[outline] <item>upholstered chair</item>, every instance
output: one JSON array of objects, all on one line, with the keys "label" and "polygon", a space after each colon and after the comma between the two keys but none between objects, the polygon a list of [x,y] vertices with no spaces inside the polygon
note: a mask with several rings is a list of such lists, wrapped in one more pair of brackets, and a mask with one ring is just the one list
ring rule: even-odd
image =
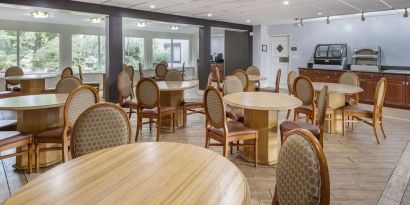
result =
[{"label": "upholstered chair", "polygon": [[284,142],[280,149],[278,161],[276,169],[276,182],[274,196],[272,203],[272,205],[290,205],[301,204],[330,205],[330,189],[329,174],[327,162],[323,149],[317,139],[309,131],[302,129],[295,129],[285,136]]},{"label": "upholstered chair", "polygon": [[141,63],[138,64],[139,79],[142,79],[140,78],[144,77],[143,70],[142,72],[143,68],[143,67]]},{"label": "upholstered chair", "polygon": [[134,89],[133,91],[134,85],[134,76],[135,74],[134,67],[130,65],[128,66],[123,67],[123,72],[125,72],[128,76],[130,80],[131,84],[132,97],[134,98],[135,96]]},{"label": "upholstered chair", "polygon": [[78,66],[79,71],[79,75],[80,79],[83,83],[83,85],[88,85],[93,87],[96,88],[97,91],[99,91],[100,83],[98,82],[84,82],[83,74],[82,69],[82,67],[80,66]]},{"label": "upholstered chair", "polygon": [[[29,172],[31,175],[32,171],[32,151],[33,139],[32,135],[28,134],[23,134],[17,131],[1,131],[0,133],[0,160],[2,160],[11,157],[20,156],[26,154],[27,154]],[[10,154],[8,154],[2,155],[1,152],[11,149],[13,149],[17,150],[16,151]],[[25,146],[29,147],[26,149],[28,150],[21,149]],[[20,149],[15,149],[16,148],[22,148]]]},{"label": "upholstered chair", "polygon": [[[260,76],[260,71],[258,67],[253,65],[251,66],[250,66],[246,69],[246,73],[249,75],[255,75]],[[260,85],[260,82],[258,81],[255,82],[256,86],[255,85],[256,89],[259,89]]]},{"label": "upholstered chair", "polygon": [[[23,70],[20,67],[14,66],[10,67],[5,71],[5,73],[4,77],[19,76],[24,74]],[[20,91],[20,81],[10,80],[6,80],[5,89],[7,91]]]},{"label": "upholstered chair", "polygon": [[152,119],[156,119],[157,130],[157,134],[156,141],[160,141],[160,133],[162,117],[167,115],[171,116],[173,128],[173,132],[175,132],[176,115],[177,109],[171,106],[160,106],[160,93],[159,88],[155,80],[148,78],[144,77],[139,80],[137,84],[136,91],[137,98],[138,102],[137,117],[137,125],[136,138],[135,140],[137,143],[139,134],[142,128],[142,119],[145,118]]},{"label": "upholstered chair", "polygon": [[65,78],[66,77],[73,76],[74,74],[73,69],[71,67],[67,67],[63,69],[61,73],[61,79]]},{"label": "upholstered chair", "polygon": [[58,94],[68,94],[77,88],[83,85],[81,80],[78,78],[73,76],[69,76],[58,80],[60,81],[56,84],[55,93]]},{"label": "upholstered chair", "polygon": [[241,80],[243,87],[243,91],[246,91],[249,85],[249,79],[248,74],[244,71],[240,69],[238,69],[233,72],[233,75],[237,77]]},{"label": "upholstered chair", "polygon": [[161,63],[159,64],[157,64],[155,68],[156,80],[164,80],[167,72],[168,68],[165,64]]},{"label": "upholstered chair", "polygon": [[[80,114],[85,110],[99,101],[97,90],[91,86],[84,85],[76,89],[70,93],[66,101],[64,108],[64,125],[48,129],[39,133],[34,136],[35,149],[36,153],[36,165],[37,173],[39,170],[39,153],[47,151],[61,150],[63,158],[63,162],[66,162],[68,159],[68,150],[71,134],[72,129],[75,122]],[[61,147],[48,148],[40,149],[40,145],[45,143],[61,144]]]},{"label": "upholstered chair", "polygon": [[291,131],[298,128],[302,128],[307,130],[309,131],[317,138],[323,148],[323,133],[325,121],[326,112],[327,108],[328,96],[328,88],[326,85],[320,92],[317,98],[318,103],[317,112],[317,121],[314,125],[306,123],[290,121],[285,121],[280,124],[281,140],[282,144],[284,140],[284,136],[288,134]]},{"label": "upholstered chair", "polygon": [[[339,81],[339,83],[342,84],[349,85],[357,87],[360,87],[360,79],[358,75],[356,73],[352,72],[345,72],[340,76]],[[350,96],[347,95],[346,98],[346,106],[351,105],[357,105],[359,102],[359,93],[357,93]]]},{"label": "upholstered chair", "polygon": [[[295,71],[291,71],[288,73],[287,80],[288,92],[290,96],[294,95],[293,86],[295,79],[299,76],[298,73],[294,72]],[[291,109],[289,109],[287,113],[286,119],[288,120],[290,115]]]},{"label": "upholstered chair", "polygon": [[280,89],[280,85],[281,73],[281,69],[278,69],[277,71],[275,83],[275,87],[269,87],[261,88],[257,89],[257,91],[264,92],[268,92],[279,93]]},{"label": "upholstered chair", "polygon": [[[243,85],[241,80],[236,76],[231,75],[233,76],[227,76],[224,81],[223,86],[223,94],[226,95],[232,94],[234,93],[243,92]],[[243,123],[244,121],[244,110],[243,108],[239,108],[227,105],[226,107],[227,111],[227,117],[233,120],[235,120]]]},{"label": "upholstered chair", "polygon": [[111,103],[98,103],[84,110],[75,122],[72,133],[71,142],[71,153],[73,159],[99,150],[132,143],[131,142],[131,129],[129,120],[126,114],[121,107]]},{"label": "upholstered chair", "polygon": [[128,74],[124,71],[123,71],[118,75],[117,80],[117,86],[119,97],[119,106],[126,109],[129,109],[129,118],[131,118],[132,113],[136,113],[137,107],[137,101],[133,99],[132,85],[132,81],[130,79],[129,74]]},{"label": "upholstered chair", "polygon": [[[213,87],[209,86],[205,91],[204,98],[204,105],[206,116],[206,142],[205,147],[208,148],[211,146],[223,146],[223,156],[227,158],[229,146],[232,149],[233,146],[240,147],[254,147],[255,163],[255,167],[257,166],[258,156],[258,131],[254,129],[250,128],[246,126],[242,123],[237,121],[227,121],[225,109],[221,93],[217,89]],[[252,143],[243,143],[245,144],[233,143],[241,140],[245,140],[252,141]],[[210,140],[212,139],[218,142],[216,143],[211,143]]]},{"label": "upholstered chair", "polygon": [[[367,106],[360,104],[347,106],[343,108],[343,136],[345,133],[345,122],[353,122],[362,121],[372,126],[377,143],[380,144],[378,137],[376,124],[380,124],[381,130],[385,139],[386,137],[383,122],[383,110],[386,92],[387,86],[387,82],[386,78],[382,78],[378,82],[375,93],[375,97],[373,109],[369,109]],[[345,120],[346,116],[354,120]],[[371,123],[362,118],[371,119]]]},{"label": "upholstered chair", "polygon": [[300,106],[294,109],[294,121],[296,122],[300,113],[305,114],[306,116],[306,120],[311,119],[312,124],[315,124],[316,116],[316,115],[315,92],[313,86],[313,85],[309,78],[308,78],[304,76],[299,76],[294,80],[293,90],[295,97],[299,98],[302,102],[302,106]]},{"label": "upholstered chair", "polygon": [[166,73],[165,77],[165,81],[184,81],[183,76],[180,71],[179,71],[175,69],[169,69]]}]

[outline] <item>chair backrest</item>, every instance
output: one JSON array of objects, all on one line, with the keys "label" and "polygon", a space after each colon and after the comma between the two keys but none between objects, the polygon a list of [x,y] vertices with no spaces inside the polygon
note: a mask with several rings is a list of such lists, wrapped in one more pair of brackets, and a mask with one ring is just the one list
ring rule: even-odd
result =
[{"label": "chair backrest", "polygon": [[168,69],[166,65],[162,63],[158,64],[157,64],[155,68],[155,72],[157,79],[164,79],[166,75],[167,71],[167,69]]},{"label": "chair backrest", "polygon": [[233,75],[237,76],[242,82],[243,90],[245,90],[248,86],[249,82],[249,78],[247,73],[244,71],[240,69],[236,69],[233,73]]},{"label": "chair backrest", "polygon": [[144,76],[143,71],[142,73],[143,68],[141,63],[138,64],[139,78],[145,77]]},{"label": "chair backrest", "polygon": [[136,94],[139,108],[142,109],[149,109],[156,108],[160,109],[159,102],[160,104],[160,93],[159,88],[155,80],[148,78],[144,77],[139,80],[136,87]]},{"label": "chair backrest", "polygon": [[74,73],[71,67],[67,67],[63,69],[61,75],[61,79],[62,79],[66,77],[73,76],[74,74]]},{"label": "chair backrest", "polygon": [[289,94],[293,94],[292,95],[294,94],[293,88],[293,85],[295,80],[299,75],[299,74],[293,71],[290,71],[288,74],[287,81]]},{"label": "chair backrest", "polygon": [[217,80],[217,87],[218,89],[221,88],[220,82],[221,82],[220,74],[219,71],[218,67],[215,67],[215,73]]},{"label": "chair backrest", "polygon": [[[5,77],[16,76],[24,75],[24,72],[20,67],[16,66],[11,66],[13,67],[9,67],[5,72]],[[12,85],[16,85],[20,84],[20,81],[7,80],[6,83]]]},{"label": "chair backrest", "polygon": [[226,114],[224,105],[223,100],[221,94],[216,87],[208,86],[205,91],[204,96],[204,107],[206,115],[207,123],[208,124],[216,128],[220,128],[224,127],[225,129],[226,121]]},{"label": "chair backrest", "polygon": [[75,89],[75,90],[70,93],[66,101],[64,108],[64,121],[65,127],[70,128],[72,128],[79,115],[88,108],[95,104],[99,102],[99,100],[98,91],[93,87],[88,85],[84,85]]},{"label": "chair backrest", "polygon": [[163,64],[166,68],[170,67],[168,65],[168,62],[164,60],[162,61],[158,64]]},{"label": "chair backrest", "polygon": [[280,87],[281,73],[281,69],[278,69],[276,76],[275,87],[275,92],[278,93],[279,93]]},{"label": "chair backrest", "polygon": [[318,107],[317,116],[318,124],[320,127],[320,131],[322,131],[325,120],[326,113],[328,102],[328,86],[324,86],[317,97],[317,109]]},{"label": "chair backrest", "polygon": [[128,76],[131,82],[133,81],[134,77],[134,70],[133,66],[127,66],[123,67],[123,72],[125,72]]},{"label": "chair backrest", "polygon": [[356,73],[352,72],[344,72],[339,78],[339,83],[342,84],[354,86],[356,87],[360,87],[360,79],[358,75]]},{"label": "chair backrest", "polygon": [[124,71],[123,71],[118,75],[117,80],[117,87],[119,95],[119,102],[121,106],[123,101],[123,100],[132,96],[132,83],[128,74]]},{"label": "chair backrest", "polygon": [[374,115],[377,115],[382,114],[383,109],[384,105],[385,98],[387,86],[386,87],[387,81],[387,79],[383,77],[383,78],[380,79],[377,85],[375,94]]},{"label": "chair backrest", "polygon": [[236,76],[227,76],[224,81],[223,86],[223,94],[226,95],[239,92],[243,92],[243,85],[241,80]]},{"label": "chair backrest", "polygon": [[212,78],[212,73],[210,73],[208,77],[207,86],[212,86],[212,82],[213,76]]},{"label": "chair backrest", "polygon": [[183,62],[182,67],[181,73],[184,78],[185,76],[185,62]]},{"label": "chair backrest", "polygon": [[60,81],[56,84],[55,93],[60,94],[68,94],[77,88],[83,85],[82,81],[78,78],[73,76],[69,76],[58,80]]},{"label": "chair backrest", "polygon": [[93,152],[104,149],[131,143],[131,132],[130,123],[127,115],[123,110],[123,109],[116,105],[111,103],[98,103],[88,108],[79,116],[74,125],[71,140],[71,148],[72,158],[74,158]]},{"label": "chair backrest", "polygon": [[276,172],[276,183],[275,194],[273,204],[287,205],[300,204],[313,204],[328,205],[330,202],[330,188],[329,175],[327,163],[323,150],[318,141],[309,131],[301,129],[297,129],[290,132],[285,138],[285,140],[280,150]]},{"label": "chair backrest", "polygon": [[169,69],[166,73],[165,77],[165,81],[184,81],[183,76],[180,71],[179,71],[175,69]]},{"label": "chair backrest", "polygon": [[303,105],[312,105],[314,108],[314,99],[315,93],[312,82],[311,83],[310,79],[304,76],[299,76],[295,79],[294,83],[293,88],[294,95],[302,101]]},{"label": "chair backrest", "polygon": [[250,66],[246,69],[246,73],[249,75],[258,75],[258,76],[260,75],[260,71],[258,67],[256,66],[252,66],[254,65]]},{"label": "chair backrest", "polygon": [[83,75],[81,66],[80,65],[78,66],[79,72],[79,77],[82,82],[85,81],[83,79]]}]

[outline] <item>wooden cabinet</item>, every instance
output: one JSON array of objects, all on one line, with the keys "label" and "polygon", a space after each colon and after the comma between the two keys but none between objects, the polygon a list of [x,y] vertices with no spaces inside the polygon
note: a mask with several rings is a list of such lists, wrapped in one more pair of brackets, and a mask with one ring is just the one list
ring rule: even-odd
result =
[{"label": "wooden cabinet", "polygon": [[318,82],[327,82],[327,77],[328,79],[327,72],[328,71],[321,71],[318,70],[314,71],[314,78],[315,80],[313,81]]},{"label": "wooden cabinet", "polygon": [[366,74],[362,73],[357,72],[356,74],[359,76],[360,86],[363,90],[363,92],[360,92],[359,95],[359,102],[365,101],[364,98],[365,96],[364,91],[366,90],[365,75]]},{"label": "wooden cabinet", "polygon": [[217,81],[216,68],[218,68],[219,72],[220,80],[222,83],[225,77],[224,66],[224,64],[222,63],[211,63],[212,80],[215,82]]},{"label": "wooden cabinet", "polygon": [[378,81],[383,77],[383,74],[375,73],[364,73],[363,75],[364,81],[363,83],[365,84],[364,88],[364,95],[362,99],[367,102],[374,102],[375,97],[375,93]]},{"label": "wooden cabinet", "polygon": [[406,102],[406,77],[405,75],[395,74],[385,74],[384,76],[387,80],[387,89],[385,101],[386,104],[398,106],[405,106]]},{"label": "wooden cabinet", "polygon": [[406,97],[406,106],[410,107],[410,75],[406,76],[406,95],[405,93]]},{"label": "wooden cabinet", "polygon": [[300,70],[299,71],[299,75],[302,75],[308,77],[310,80],[315,82],[315,79],[314,70],[302,69]]}]

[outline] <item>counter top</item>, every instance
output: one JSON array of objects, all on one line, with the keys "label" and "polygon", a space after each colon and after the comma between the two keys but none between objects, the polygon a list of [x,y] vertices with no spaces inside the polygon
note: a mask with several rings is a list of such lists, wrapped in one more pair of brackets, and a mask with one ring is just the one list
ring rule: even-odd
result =
[{"label": "counter top", "polygon": [[[368,73],[372,73],[389,74],[397,74],[410,75],[410,70],[383,70],[381,71],[376,72],[366,71],[351,71],[353,72]],[[343,72],[350,71],[352,70],[344,70],[338,69],[340,70],[335,69],[317,68],[300,68],[298,69],[312,70],[316,70],[333,71],[338,71]]]}]

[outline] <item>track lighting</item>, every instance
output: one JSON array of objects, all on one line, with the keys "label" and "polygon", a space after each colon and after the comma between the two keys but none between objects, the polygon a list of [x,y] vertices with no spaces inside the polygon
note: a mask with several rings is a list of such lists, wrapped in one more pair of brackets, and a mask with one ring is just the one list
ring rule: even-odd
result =
[{"label": "track lighting", "polygon": [[364,11],[362,11],[361,20],[364,21],[366,20],[364,13]]},{"label": "track lighting", "polygon": [[328,16],[326,22],[328,24],[330,24],[330,16]]},{"label": "track lighting", "polygon": [[407,18],[409,15],[407,8],[405,8],[405,13],[404,11],[403,17]]},{"label": "track lighting", "polygon": [[50,13],[46,12],[38,11],[35,11],[31,12],[31,14],[34,18],[41,19],[48,18],[50,15]]},{"label": "track lighting", "polygon": [[300,19],[300,22],[299,22],[301,26],[304,26],[303,21],[303,19]]}]

